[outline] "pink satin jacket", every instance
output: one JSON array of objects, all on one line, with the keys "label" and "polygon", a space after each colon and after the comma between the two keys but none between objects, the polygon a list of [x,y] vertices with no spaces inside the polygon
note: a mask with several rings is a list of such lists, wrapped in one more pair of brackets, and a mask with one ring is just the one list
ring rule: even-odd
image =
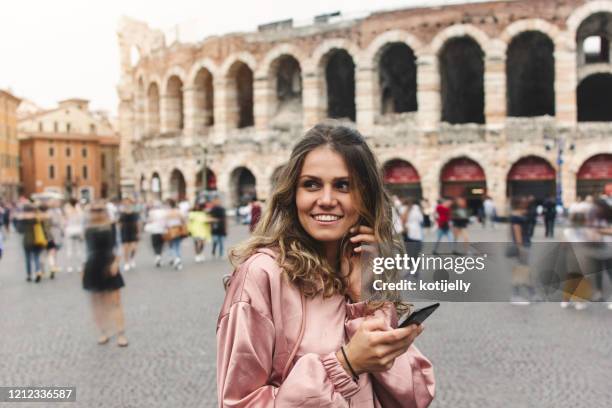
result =
[{"label": "pink satin jacket", "polygon": [[[336,357],[337,350],[350,339],[366,316],[364,303],[348,304],[342,296],[306,299],[294,285],[290,284],[275,260],[275,252],[263,248],[234,272],[217,324],[217,387],[220,407],[426,407],[433,400],[435,387],[433,367],[413,344],[406,353],[396,359],[392,368],[384,373],[362,374],[357,383],[347,374]],[[397,323],[395,313],[386,314],[381,309],[375,313],[386,318],[392,328]]]}]

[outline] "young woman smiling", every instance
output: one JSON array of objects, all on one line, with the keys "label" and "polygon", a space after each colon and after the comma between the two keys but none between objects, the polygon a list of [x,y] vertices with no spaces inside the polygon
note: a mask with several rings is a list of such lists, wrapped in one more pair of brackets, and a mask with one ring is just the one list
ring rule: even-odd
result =
[{"label": "young woman smiling", "polygon": [[432,365],[412,344],[424,327],[418,326],[396,329],[397,313],[393,303],[363,301],[361,297],[361,268],[357,254],[362,251],[361,245],[393,242],[391,208],[374,155],[358,132],[344,127],[318,125],[309,131],[295,147],[271,198],[269,207],[249,240],[232,251],[231,258],[237,268],[231,278],[217,325],[217,375],[219,407],[422,407],[430,404],[434,394],[434,378]]}]

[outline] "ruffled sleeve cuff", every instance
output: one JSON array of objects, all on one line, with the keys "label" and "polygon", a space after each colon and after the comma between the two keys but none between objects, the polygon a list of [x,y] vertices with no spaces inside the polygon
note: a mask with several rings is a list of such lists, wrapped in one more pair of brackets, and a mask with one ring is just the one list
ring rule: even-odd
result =
[{"label": "ruffled sleeve cuff", "polygon": [[360,302],[356,303],[346,303],[346,319],[351,320],[362,317],[365,317],[367,311],[366,306],[366,302]]},{"label": "ruffled sleeve cuff", "polygon": [[326,355],[320,356],[321,362],[327,373],[327,375],[333,385],[335,390],[338,392],[347,400],[349,399],[359,391],[359,384],[353,381],[352,377],[346,372],[337,358],[335,351]]}]

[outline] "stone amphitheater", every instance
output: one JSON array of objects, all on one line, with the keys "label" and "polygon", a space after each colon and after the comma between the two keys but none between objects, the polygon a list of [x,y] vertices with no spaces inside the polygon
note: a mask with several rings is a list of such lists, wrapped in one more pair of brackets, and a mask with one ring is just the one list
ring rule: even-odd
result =
[{"label": "stone amphitheater", "polygon": [[[145,198],[190,197],[205,188],[217,190],[230,207],[255,195],[266,198],[295,141],[313,124],[331,120],[358,128],[377,153],[389,189],[400,196],[425,197],[431,202],[441,196],[466,196],[472,208],[477,209],[485,195],[491,196],[502,213],[511,195],[533,195],[540,199],[558,195],[566,205],[587,194],[612,194],[612,64],[609,53],[612,36],[612,0],[515,0],[379,11],[354,19],[333,13],[316,16],[311,24],[298,26],[291,20],[262,24],[257,31],[209,37],[195,43],[167,43],[163,32],[126,17],[117,31],[121,54],[121,77],[118,85],[123,188]],[[139,54],[137,62],[131,58],[134,48]]]}]

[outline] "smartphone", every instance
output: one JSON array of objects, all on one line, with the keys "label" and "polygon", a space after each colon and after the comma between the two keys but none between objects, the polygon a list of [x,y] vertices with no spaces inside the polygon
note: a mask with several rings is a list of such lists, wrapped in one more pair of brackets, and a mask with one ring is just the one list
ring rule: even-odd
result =
[{"label": "smartphone", "polygon": [[411,313],[407,313],[400,317],[397,328],[401,328],[406,327],[411,324],[415,324],[419,325],[425,321],[440,305],[440,303],[436,303],[431,305],[418,309]]}]

